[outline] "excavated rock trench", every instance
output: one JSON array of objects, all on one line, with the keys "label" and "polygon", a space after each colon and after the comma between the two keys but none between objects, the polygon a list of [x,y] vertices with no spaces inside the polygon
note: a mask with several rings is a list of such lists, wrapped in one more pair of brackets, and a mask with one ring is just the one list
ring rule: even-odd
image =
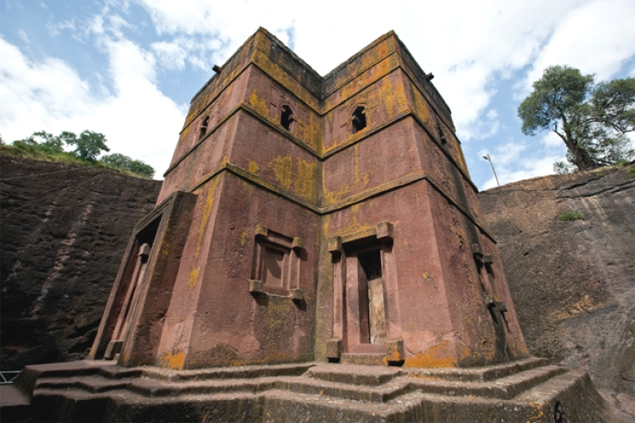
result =
[{"label": "excavated rock trench", "polygon": [[[496,237],[527,344],[532,354],[574,369],[587,370],[605,398],[635,419],[635,246],[635,165],[628,168],[611,168],[571,175],[556,175],[518,182],[482,192],[479,196],[489,229]],[[153,208],[161,182],[131,177],[96,169],[2,156],[0,160],[0,210],[2,222],[0,235],[1,335],[0,370],[13,370],[31,364],[82,359],[91,345],[129,236],[135,223]],[[582,214],[583,219],[560,221],[557,217],[567,212]]]},{"label": "excavated rock trench", "polygon": [[[617,406],[635,416],[635,165],[628,168],[608,168],[570,175],[556,175],[523,181],[482,192],[479,196],[488,227],[496,238],[527,345],[533,355],[544,357],[573,369],[582,369],[589,372],[597,388]],[[567,212],[581,215],[582,219],[561,221],[558,217]]]},{"label": "excavated rock trench", "polygon": [[82,359],[91,346],[124,250],[135,223],[153,208],[161,181],[142,179],[82,166],[46,162],[2,156],[0,160],[0,211],[1,215],[0,250],[1,313],[0,320],[0,370],[14,370],[30,364]]}]

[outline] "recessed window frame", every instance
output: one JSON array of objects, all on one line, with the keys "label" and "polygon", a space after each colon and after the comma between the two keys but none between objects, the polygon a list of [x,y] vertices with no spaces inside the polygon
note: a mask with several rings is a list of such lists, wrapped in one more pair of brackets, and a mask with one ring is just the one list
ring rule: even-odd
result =
[{"label": "recessed window frame", "polygon": [[292,107],[287,103],[282,103],[279,108],[280,114],[280,122],[279,122],[282,127],[292,133],[295,128],[296,119],[295,118],[295,113]]},{"label": "recessed window frame", "polygon": [[[259,224],[256,228],[255,248],[250,283],[250,291],[254,294],[263,294],[285,296],[290,296],[294,299],[302,299],[303,295],[300,289],[300,275],[301,255],[303,247],[303,240],[298,237],[290,237],[270,230]],[[267,261],[270,252],[283,254],[280,280],[275,282],[268,280]]]},{"label": "recessed window frame", "polygon": [[362,131],[368,127],[368,120],[367,109],[366,105],[362,104],[357,104],[353,109],[350,116],[351,128],[352,134],[356,134]]},{"label": "recessed window frame", "polygon": [[200,140],[204,138],[206,136],[209,124],[210,117],[211,116],[207,115],[203,118],[201,125],[199,129],[198,139]]}]

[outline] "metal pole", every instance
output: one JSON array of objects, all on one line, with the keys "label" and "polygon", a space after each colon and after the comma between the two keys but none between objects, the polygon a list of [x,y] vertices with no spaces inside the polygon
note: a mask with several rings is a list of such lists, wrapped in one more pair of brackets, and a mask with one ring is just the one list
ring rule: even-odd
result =
[{"label": "metal pole", "polygon": [[484,159],[488,161],[489,161],[490,164],[496,181],[498,187],[499,186],[500,188],[500,185],[495,169],[489,153],[485,153],[487,154],[482,158]]}]

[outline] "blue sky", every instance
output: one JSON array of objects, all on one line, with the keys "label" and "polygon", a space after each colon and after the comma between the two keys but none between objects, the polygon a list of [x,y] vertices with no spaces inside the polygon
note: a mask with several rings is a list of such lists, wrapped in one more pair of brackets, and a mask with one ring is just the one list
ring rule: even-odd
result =
[{"label": "blue sky", "polygon": [[0,134],[7,143],[42,129],[51,132],[92,130],[105,133],[111,150],[148,162],[160,176],[169,164],[191,97],[213,74],[213,64],[221,64],[260,26],[266,27],[322,75],[387,31],[395,30],[424,70],[435,74],[433,82],[451,108],[473,181],[483,190],[495,185],[490,166],[481,156],[490,153],[502,184],[551,173],[553,162],[564,158],[565,150],[561,142],[547,132],[529,138],[521,133],[516,108],[548,65],[568,65],[596,75],[596,81],[635,76],[635,0],[490,0],[346,1],[294,2],[273,0],[249,1],[148,0],[56,1],[0,0]]}]

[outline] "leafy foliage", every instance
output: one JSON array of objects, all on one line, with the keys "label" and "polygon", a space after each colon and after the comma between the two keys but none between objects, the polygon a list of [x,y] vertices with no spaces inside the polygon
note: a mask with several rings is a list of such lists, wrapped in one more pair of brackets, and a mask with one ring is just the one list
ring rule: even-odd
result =
[{"label": "leafy foliage", "polygon": [[551,130],[563,140],[568,149],[567,160],[571,165],[561,162],[554,164],[554,169],[559,173],[567,173],[572,170],[586,170],[616,163],[622,160],[631,160],[635,155],[628,137],[624,134],[635,131],[635,78],[619,79],[594,85],[594,75],[581,75],[580,70],[564,66],[552,66],[545,70],[541,79],[533,83],[534,91],[519,105],[518,114],[523,121],[522,130],[524,134],[534,136],[538,130]]},{"label": "leafy foliage", "polygon": [[578,212],[572,212],[568,211],[570,212],[565,212],[559,215],[558,218],[559,221],[569,221],[580,220],[584,220],[584,217],[582,213]]},{"label": "leafy foliage", "polygon": [[[2,146],[3,153],[50,161],[78,163],[96,167],[104,167],[112,169],[118,169],[126,173],[131,173],[143,177],[152,178],[155,170],[147,164],[119,153],[103,156],[102,160],[96,159],[104,151],[110,151],[106,144],[107,140],[103,134],[92,131],[85,130],[78,137],[74,132],[64,131],[57,136],[43,131],[35,132],[27,138],[14,141],[11,146]],[[73,151],[64,151],[64,145],[76,147]]]},{"label": "leafy foliage", "polygon": [[128,171],[132,173],[152,178],[155,172],[151,166],[139,160],[135,160],[125,155],[118,153],[108,155],[104,156],[100,159],[105,163],[113,166],[116,168]]},{"label": "leafy foliage", "polygon": [[65,140],[67,144],[76,146],[74,151],[77,156],[85,160],[91,161],[95,161],[102,151],[111,151],[106,145],[106,139],[103,134],[87,130],[86,130],[81,133],[79,137],[76,137],[75,134],[63,132],[62,134],[72,134],[72,136]]}]

